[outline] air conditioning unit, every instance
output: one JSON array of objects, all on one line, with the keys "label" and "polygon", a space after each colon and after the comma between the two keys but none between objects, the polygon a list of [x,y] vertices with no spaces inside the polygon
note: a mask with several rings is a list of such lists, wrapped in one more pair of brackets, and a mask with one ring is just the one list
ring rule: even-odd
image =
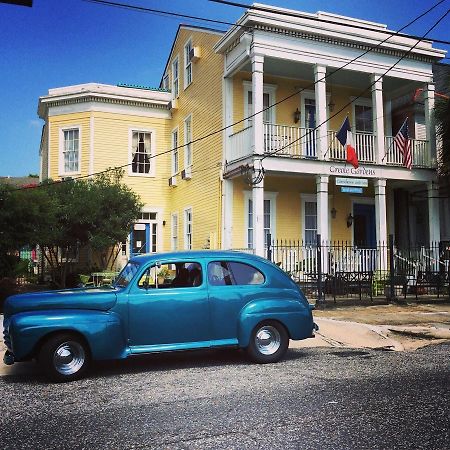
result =
[{"label": "air conditioning unit", "polygon": [[172,99],[169,103],[169,109],[178,109],[179,105],[178,107],[178,99]]},{"label": "air conditioning unit", "polygon": [[191,179],[192,175],[192,169],[191,167],[187,167],[187,168],[181,171],[181,177],[184,181],[185,180]]},{"label": "air conditioning unit", "polygon": [[169,178],[168,182],[169,186],[173,187],[177,186],[177,180],[176,176],[173,176]]},{"label": "air conditioning unit", "polygon": [[189,56],[190,62],[196,63],[200,58],[200,47],[192,47],[189,53]]}]

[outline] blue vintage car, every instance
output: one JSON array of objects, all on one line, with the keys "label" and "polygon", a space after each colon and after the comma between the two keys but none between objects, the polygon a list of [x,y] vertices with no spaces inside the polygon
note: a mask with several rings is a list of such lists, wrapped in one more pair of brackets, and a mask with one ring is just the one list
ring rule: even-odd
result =
[{"label": "blue vintage car", "polygon": [[312,310],[301,290],[279,267],[262,258],[242,253],[222,251],[192,251],[138,256],[131,259],[111,286],[98,288],[63,290],[17,295],[7,298],[4,307],[4,338],[7,348],[4,358],[6,364],[36,358],[46,374],[55,381],[69,381],[82,377],[92,360],[119,359],[147,353],[206,348],[233,347],[245,349],[249,357],[257,363],[277,362],[286,352],[290,339],[298,340],[313,337],[316,326],[313,321]]}]

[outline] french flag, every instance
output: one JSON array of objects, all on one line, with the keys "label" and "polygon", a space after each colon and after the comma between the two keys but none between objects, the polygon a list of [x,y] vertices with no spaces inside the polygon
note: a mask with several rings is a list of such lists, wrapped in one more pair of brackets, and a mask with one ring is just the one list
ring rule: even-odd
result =
[{"label": "french flag", "polygon": [[359,164],[355,149],[354,143],[348,116],[347,116],[339,130],[336,135],[336,136],[339,141],[344,147],[346,150],[346,161],[351,164],[354,168],[358,168]]}]

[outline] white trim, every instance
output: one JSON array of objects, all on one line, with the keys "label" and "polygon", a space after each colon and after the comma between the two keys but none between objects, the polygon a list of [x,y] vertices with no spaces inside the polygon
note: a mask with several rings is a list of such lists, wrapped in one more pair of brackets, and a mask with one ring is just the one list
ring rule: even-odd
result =
[{"label": "white trim", "polygon": [[[178,174],[180,170],[180,139],[179,127],[177,126],[171,130],[171,146],[172,150],[171,155],[171,172],[172,176],[174,176]],[[176,147],[178,147],[176,151],[178,162],[177,160],[178,170],[175,170],[175,152],[174,150],[175,146],[174,139],[174,135],[175,131],[177,135],[177,142]]]},{"label": "white trim", "polygon": [[[66,176],[79,175],[81,174],[82,152],[82,126],[79,124],[75,124],[73,125],[69,125],[59,128],[59,136],[58,167],[59,165],[58,171],[59,171],[58,175],[62,177]],[[66,172],[64,169],[64,159],[63,155],[64,145],[64,131],[78,130],[78,170],[71,172]]]},{"label": "white trim", "polygon": [[[180,61],[179,54],[177,54],[173,59],[170,66],[172,75],[171,80],[171,88],[172,98],[174,99],[179,97],[180,91]],[[175,78],[174,73],[174,63],[177,62],[177,78]],[[175,79],[177,81],[177,85],[178,87],[176,95],[175,93],[175,87],[174,89],[175,83]]]},{"label": "white trim", "polygon": [[186,125],[186,123],[189,119],[190,123],[190,133],[191,131],[190,141],[194,140],[193,139],[193,126],[192,113],[190,113],[184,118],[183,123],[184,130],[183,134],[185,147],[184,145],[184,169],[188,169],[192,167],[193,163],[193,145],[191,142],[190,147],[190,160],[191,158],[190,164],[188,164],[187,155],[188,154],[187,149],[188,148],[186,144],[189,142],[187,138]]},{"label": "white trim", "polygon": [[90,139],[89,160],[89,175],[92,175],[94,172],[94,116],[95,115],[91,114],[90,119]]},{"label": "white trim", "polygon": [[[156,171],[156,158],[154,157],[156,154],[156,131],[153,129],[138,127],[129,127],[128,134],[128,175],[135,177],[155,177]],[[137,132],[150,133],[150,169],[149,173],[136,173],[132,172],[132,140],[133,132]]]},{"label": "white trim", "polygon": [[[270,230],[272,239],[276,239],[276,230],[277,218],[276,211],[277,213],[276,202],[278,192],[264,191],[264,201],[269,199],[270,203]],[[249,207],[248,209],[249,200],[252,199],[252,191],[246,191],[243,191],[244,197],[244,231],[245,235],[244,238],[244,243],[245,247],[248,247],[248,233],[249,225],[248,221]],[[254,229],[254,223],[253,225],[253,231]],[[264,247],[266,244],[264,242]]]},{"label": "white trim", "polygon": [[[248,116],[250,115],[248,101],[248,93],[252,91],[252,81],[243,80],[244,102],[244,118],[245,116],[244,127],[249,126],[249,121]],[[274,104],[276,100],[276,93],[277,85],[263,83],[263,94],[269,94],[269,106]],[[276,123],[276,105],[268,109],[270,117],[269,123]]]},{"label": "white trim", "polygon": [[[170,236],[171,250],[174,251],[178,250],[180,241],[179,240],[179,216],[178,212],[172,212],[171,215],[170,232]],[[175,247],[174,243],[174,239],[175,237],[173,233],[174,229],[174,219],[176,216],[176,234],[177,244]]]},{"label": "white trim", "polygon": [[[183,209],[183,242],[184,248],[185,250],[189,250],[193,248],[193,210],[192,206],[189,206]],[[188,247],[187,236],[187,228],[186,213],[190,210],[191,218],[190,222],[191,226],[191,234],[190,232],[191,240],[191,248]]]},{"label": "white trim", "polygon": [[[189,56],[187,58],[186,55],[186,48],[189,43],[191,50],[193,47],[192,40],[192,36],[190,36],[183,46],[183,63],[184,61],[183,68],[183,86],[184,90],[192,84],[193,80],[193,66],[192,61],[188,60]],[[186,77],[188,66],[190,66],[191,80],[188,84],[187,82],[187,75]]]}]

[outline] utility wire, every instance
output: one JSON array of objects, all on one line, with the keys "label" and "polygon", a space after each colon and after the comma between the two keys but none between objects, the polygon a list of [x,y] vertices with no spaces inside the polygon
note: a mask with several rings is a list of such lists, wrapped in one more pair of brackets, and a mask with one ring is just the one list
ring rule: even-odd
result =
[{"label": "utility wire", "polygon": [[308,134],[316,130],[343,111],[349,106],[366,93],[380,80],[390,71],[394,68],[422,41],[427,35],[431,31],[449,14],[450,10],[447,10],[445,14],[440,17],[428,30],[423,36],[423,37],[416,42],[405,54],[392,65],[363,91],[349,102],[342,107],[335,113],[307,133],[290,143],[273,152],[267,153],[260,158],[261,163],[266,157],[271,156],[283,150],[303,138]]},{"label": "utility wire", "polygon": [[[342,66],[336,69],[329,74],[271,105],[240,120],[186,143],[162,152],[149,156],[150,160],[200,141],[222,132],[260,114],[269,109],[287,100],[320,82],[330,77],[350,64],[380,46],[393,36],[398,34],[403,30],[418,20],[445,1],[441,0],[415,18],[396,32],[391,32],[393,33],[375,46],[367,50]],[[109,6],[115,6],[130,9],[137,9],[146,12],[165,13],[172,15],[187,17],[186,15],[157,10],[151,10],[144,8],[102,0],[82,0],[87,2],[105,4]],[[71,181],[88,178],[98,175],[130,166],[133,163],[129,163],[86,175],[74,177],[69,177],[53,182],[52,184],[58,184]],[[307,134],[316,129],[333,118],[360,97],[372,87],[374,82],[369,87],[358,96],[321,124],[310,130]],[[268,156],[279,152],[305,137],[306,134],[274,152],[265,155],[261,160]],[[400,58],[400,60],[383,75],[379,79],[383,76],[409,54],[424,38],[423,37]],[[40,187],[49,186],[50,184],[41,184],[33,187],[19,188],[10,191],[33,189]],[[448,10],[445,15],[424,35],[426,36],[449,12]],[[196,15],[189,18],[199,19]]]},{"label": "utility wire", "polygon": [[[224,0],[208,0],[210,2],[243,8],[245,9],[266,12],[298,18],[303,18],[308,20],[342,26],[343,24],[339,22],[327,19],[323,19],[303,14],[299,12],[280,11],[275,9],[257,5],[250,5]],[[405,34],[399,34],[395,32],[387,30],[381,30],[354,24],[348,25],[347,26],[352,28],[392,35],[397,35],[401,37],[405,37],[419,39],[420,36]],[[428,38],[428,39],[438,43],[446,44],[450,44],[450,41],[441,40],[432,38]],[[444,0],[438,3],[443,3]]]}]

